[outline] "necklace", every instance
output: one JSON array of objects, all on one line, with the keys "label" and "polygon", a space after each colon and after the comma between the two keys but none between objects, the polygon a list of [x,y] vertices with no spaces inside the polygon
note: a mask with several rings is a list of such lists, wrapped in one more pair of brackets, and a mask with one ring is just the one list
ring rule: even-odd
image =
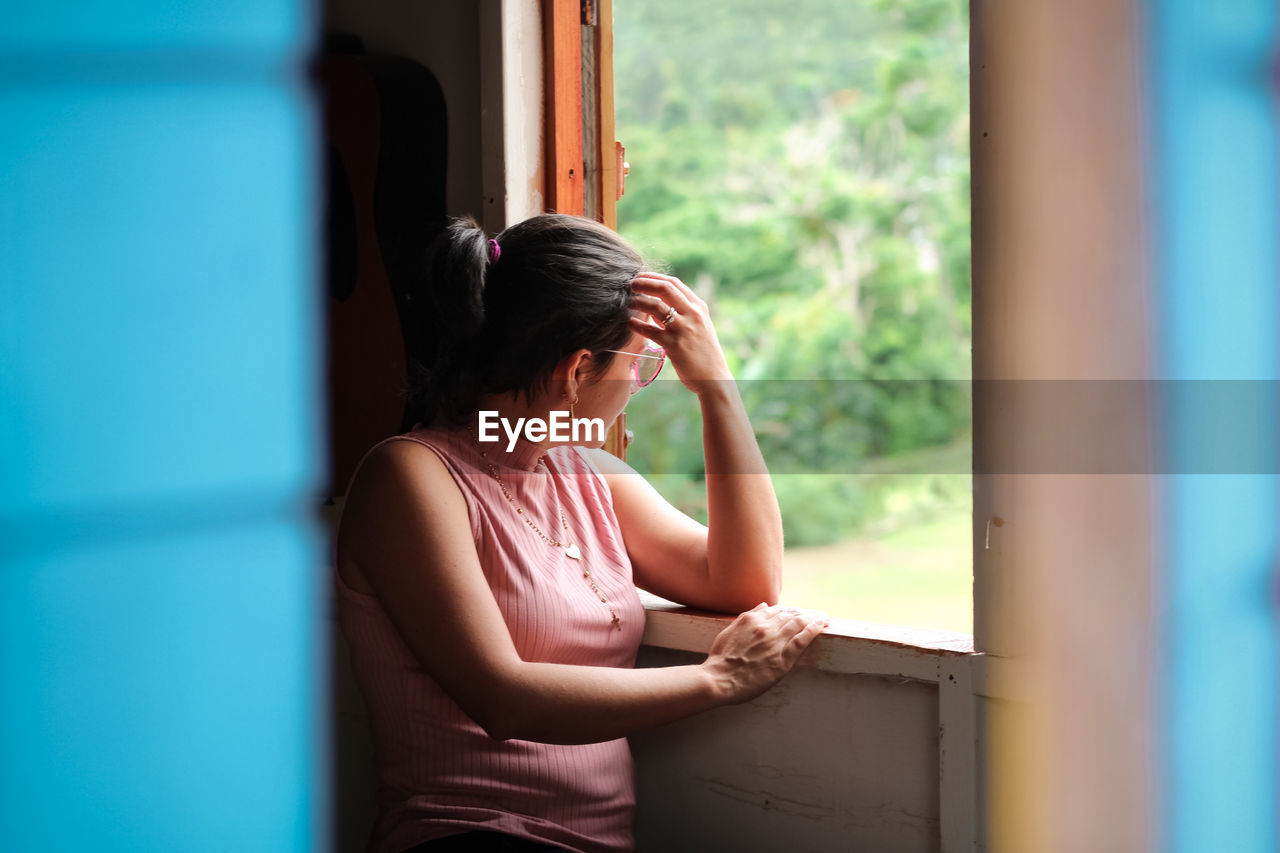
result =
[{"label": "necklace", "polygon": [[[525,523],[546,542],[563,550],[567,557],[580,562],[583,557],[577,543],[564,543],[550,537],[539,528],[516,502],[494,465],[487,461],[487,452],[482,450],[480,455],[486,458],[485,464],[490,474],[498,483],[505,497]],[[612,617],[612,627],[621,632],[620,618],[592,577],[590,570],[583,564],[582,572],[590,587],[596,595],[608,608]],[[565,534],[569,532],[566,518],[556,491],[556,504]],[[476,443],[481,443],[468,424],[467,429]],[[553,477],[551,480],[553,491],[556,489]]]}]

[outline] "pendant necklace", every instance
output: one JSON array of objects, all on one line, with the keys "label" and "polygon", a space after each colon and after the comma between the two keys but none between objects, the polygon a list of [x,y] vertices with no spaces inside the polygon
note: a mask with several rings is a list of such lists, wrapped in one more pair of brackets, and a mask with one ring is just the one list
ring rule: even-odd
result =
[{"label": "pendant necklace", "polygon": [[[490,474],[498,483],[505,497],[519,515],[539,537],[548,543],[563,550],[566,556],[581,563],[582,554],[577,544],[561,542],[548,536],[536,525],[516,502],[503,481],[496,467],[487,460],[487,452],[481,449],[481,456],[485,458],[485,464]],[[583,564],[582,572],[590,587],[596,595],[608,608],[612,617],[612,627],[621,632],[620,619],[613,607],[593,579],[589,570]],[[569,531],[567,520],[559,500],[554,480],[548,467],[548,474],[556,499],[556,505],[567,539]],[[471,428],[468,424],[467,429],[476,443],[481,444]]]}]

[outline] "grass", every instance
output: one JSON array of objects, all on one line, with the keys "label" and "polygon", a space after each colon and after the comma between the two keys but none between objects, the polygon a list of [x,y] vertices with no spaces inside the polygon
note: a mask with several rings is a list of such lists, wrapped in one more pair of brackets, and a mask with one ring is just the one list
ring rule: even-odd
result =
[{"label": "grass", "polygon": [[[783,603],[820,609],[835,617],[972,633],[972,476],[966,473],[971,463],[971,441],[964,435],[948,445],[865,462],[857,474],[774,474],[774,483],[782,510],[788,545],[784,553]],[[653,474],[648,479],[669,501],[705,524],[707,516],[705,484],[686,476]]]},{"label": "grass", "polygon": [[915,521],[879,535],[868,535],[825,546],[788,548],[784,555],[784,604],[822,609],[830,616],[973,633],[971,511],[966,505],[944,508],[929,518]]}]

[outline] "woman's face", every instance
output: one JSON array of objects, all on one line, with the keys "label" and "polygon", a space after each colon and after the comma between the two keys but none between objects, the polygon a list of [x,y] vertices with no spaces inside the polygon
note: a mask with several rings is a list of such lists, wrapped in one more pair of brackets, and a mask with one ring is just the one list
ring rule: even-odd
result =
[{"label": "woman's face", "polygon": [[[614,353],[610,367],[591,384],[580,386],[578,403],[574,407],[574,417],[603,418],[607,430],[624,409],[633,393],[637,390],[634,378],[634,364],[640,359],[636,356]],[[619,348],[631,353],[643,353],[647,340],[638,333],[633,333],[630,343]]]}]

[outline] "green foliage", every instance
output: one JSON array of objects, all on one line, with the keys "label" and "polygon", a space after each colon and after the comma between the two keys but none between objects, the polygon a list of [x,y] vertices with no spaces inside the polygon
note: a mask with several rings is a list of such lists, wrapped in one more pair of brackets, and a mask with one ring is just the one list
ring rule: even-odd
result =
[{"label": "green foliage", "polygon": [[869,497],[856,478],[813,474],[784,474],[773,476],[773,485],[784,515],[785,542],[788,547],[818,545],[839,541],[858,530],[859,522],[867,515]]},{"label": "green foliage", "polygon": [[[969,429],[968,384],[970,353],[967,7],[962,0],[615,0],[617,125],[632,167],[619,212],[621,233],[706,298],[771,470],[795,472],[794,480],[778,486],[790,543],[835,541],[886,507],[863,486],[801,475],[806,471],[854,471],[866,461],[950,443]],[[629,422],[640,439],[628,452],[639,471],[687,478],[681,492],[688,499],[702,473],[701,426],[696,402],[679,384],[658,382],[629,408]]]}]

